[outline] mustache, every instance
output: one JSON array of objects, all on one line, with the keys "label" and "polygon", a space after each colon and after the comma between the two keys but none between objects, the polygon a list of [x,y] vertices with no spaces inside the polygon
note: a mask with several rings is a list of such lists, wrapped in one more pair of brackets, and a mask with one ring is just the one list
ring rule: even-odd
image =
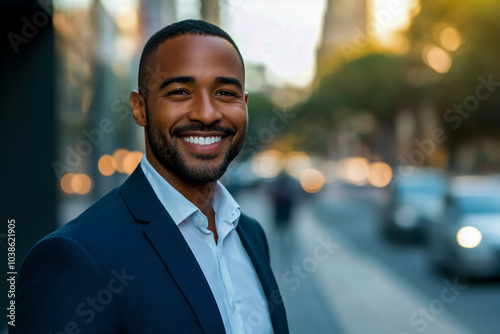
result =
[{"label": "mustache", "polygon": [[236,134],[236,130],[234,128],[224,127],[217,124],[209,125],[206,126],[202,124],[189,124],[187,125],[179,126],[171,129],[171,136],[179,136],[181,133],[190,131],[211,132],[221,132],[228,136]]}]

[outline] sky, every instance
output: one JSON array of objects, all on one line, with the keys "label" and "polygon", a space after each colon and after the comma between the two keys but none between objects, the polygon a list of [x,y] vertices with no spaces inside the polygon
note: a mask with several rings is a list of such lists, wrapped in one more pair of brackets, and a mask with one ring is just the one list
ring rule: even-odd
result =
[{"label": "sky", "polygon": [[[221,6],[221,24],[230,34],[234,38],[247,62],[265,64],[265,78],[268,83],[274,86],[287,86],[306,87],[311,84],[314,78],[316,63],[316,50],[320,42],[323,26],[323,20],[326,8],[326,0],[220,0]],[[374,36],[381,45],[389,48],[396,38],[395,32],[408,26],[411,17],[409,11],[417,5],[418,0],[368,0],[368,21],[373,21],[379,28]]]},{"label": "sky", "polygon": [[[314,78],[315,64],[315,50],[320,37],[325,6],[325,0],[311,0],[307,1],[293,0],[219,0],[220,6],[220,24],[231,36],[238,46],[248,67],[254,64],[263,64],[265,68],[265,81],[274,86],[282,86],[289,85],[301,87],[309,85]],[[199,18],[199,5],[197,0],[177,0],[177,16],[179,20],[189,18]]]},{"label": "sky", "polygon": [[260,0],[252,0],[248,1],[241,1],[231,9],[231,15],[226,18],[226,22],[221,22],[232,35],[248,62],[257,63],[263,62],[266,66],[266,80],[272,85],[279,86],[288,84],[299,87],[308,85],[313,81],[315,70],[315,51],[320,40],[325,4],[323,0],[298,1]]}]

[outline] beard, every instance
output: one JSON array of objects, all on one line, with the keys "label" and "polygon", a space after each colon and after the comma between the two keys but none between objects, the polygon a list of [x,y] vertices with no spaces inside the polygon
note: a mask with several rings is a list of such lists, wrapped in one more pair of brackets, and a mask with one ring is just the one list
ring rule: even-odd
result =
[{"label": "beard", "polygon": [[[153,153],[159,162],[168,170],[187,181],[192,183],[203,184],[213,182],[221,178],[234,158],[237,156],[241,149],[245,138],[246,130],[238,137],[235,137],[236,129],[222,127],[217,125],[204,126],[200,124],[194,124],[172,128],[170,132],[170,137],[176,139],[169,139],[161,131],[159,127],[148,119],[147,122],[147,137]],[[225,151],[215,155],[207,154],[190,154],[200,162],[193,164],[188,164],[187,160],[179,147],[181,138],[176,135],[186,131],[219,131],[225,134],[229,144]],[[212,165],[209,161],[215,158],[220,154],[224,155],[223,161],[217,165]]]}]

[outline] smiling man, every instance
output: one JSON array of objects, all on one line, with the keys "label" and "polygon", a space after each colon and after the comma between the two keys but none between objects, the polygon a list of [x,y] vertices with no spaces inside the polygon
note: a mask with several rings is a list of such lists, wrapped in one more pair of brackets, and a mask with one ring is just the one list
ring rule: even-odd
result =
[{"label": "smiling man", "polygon": [[29,253],[23,263],[18,282],[17,323],[11,332],[40,333],[289,333],[282,299],[270,267],[267,241],[259,224],[241,213],[238,205],[218,180],[241,149],[246,134],[248,94],[244,90],[244,66],[242,58],[232,39],[222,29],[203,21],[187,20],[167,26],[149,39],[142,53],[139,72],[139,91],[132,92],[130,102],[135,122],[145,129],[146,153],[138,167],[123,185],[113,190],[73,221],[40,241]]}]

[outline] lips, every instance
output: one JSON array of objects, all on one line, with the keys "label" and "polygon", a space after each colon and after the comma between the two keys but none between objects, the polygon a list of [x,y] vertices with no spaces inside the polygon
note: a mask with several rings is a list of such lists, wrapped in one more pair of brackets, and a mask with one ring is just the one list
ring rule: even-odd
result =
[{"label": "lips", "polygon": [[218,153],[221,147],[226,140],[227,136],[221,133],[184,133],[179,136],[181,141],[192,153],[204,155],[212,155]]}]

